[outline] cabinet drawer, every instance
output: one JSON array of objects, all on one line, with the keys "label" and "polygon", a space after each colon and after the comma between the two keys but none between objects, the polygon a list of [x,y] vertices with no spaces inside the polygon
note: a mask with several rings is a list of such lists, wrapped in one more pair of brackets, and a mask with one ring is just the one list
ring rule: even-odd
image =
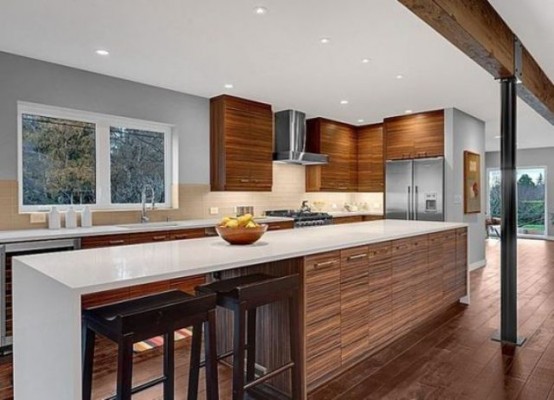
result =
[{"label": "cabinet drawer", "polygon": [[353,248],[340,251],[341,257],[341,282],[345,283],[352,280],[357,280],[362,275],[367,277],[369,266],[369,250],[367,246]]},{"label": "cabinet drawer", "polygon": [[206,236],[205,229],[203,228],[200,228],[196,229],[192,229],[173,231],[170,232],[170,236],[169,240],[183,240],[197,238],[201,238]]},{"label": "cabinet drawer", "polygon": [[269,232],[270,231],[277,230],[289,229],[293,229],[294,227],[294,222],[292,221],[283,221],[279,222],[273,222],[267,223]]},{"label": "cabinet drawer", "polygon": [[[365,215],[363,216],[363,220],[364,222],[381,220],[385,219],[382,217],[384,216],[377,215]],[[379,187],[375,184],[372,186],[377,187],[375,186]],[[381,185],[382,186],[383,186],[382,182]]]},{"label": "cabinet drawer", "polygon": [[338,251],[309,257],[305,257],[305,286],[306,308],[306,318],[307,324],[321,320],[333,315],[340,314],[340,254]]},{"label": "cabinet drawer", "polygon": [[131,244],[131,240],[130,235],[126,234],[119,235],[99,236],[87,237],[83,237],[81,241],[81,247],[84,249],[91,248],[106,247],[124,245]]},{"label": "cabinet drawer", "polygon": [[166,231],[159,231],[155,232],[134,233],[130,234],[130,243],[135,244],[147,243],[167,241],[170,240],[170,232]]},{"label": "cabinet drawer", "polygon": [[[363,222],[363,216],[347,216],[345,217],[333,217],[332,222],[333,220],[333,224],[341,224],[352,223]],[[345,188],[343,189],[339,189],[342,190],[349,190],[349,188]]]}]

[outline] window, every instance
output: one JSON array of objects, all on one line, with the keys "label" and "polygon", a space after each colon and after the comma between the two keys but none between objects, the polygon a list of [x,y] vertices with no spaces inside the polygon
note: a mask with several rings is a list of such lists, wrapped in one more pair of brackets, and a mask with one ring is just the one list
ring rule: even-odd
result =
[{"label": "window", "polygon": [[18,103],[19,131],[19,169],[20,211],[25,212],[44,210],[53,205],[65,206],[70,204],[89,205],[97,209],[124,208],[133,209],[140,205],[142,192],[146,185],[154,189],[155,203],[161,207],[170,207],[172,177],[171,126],[163,124],[26,103]]},{"label": "window", "polygon": [[[546,169],[542,167],[521,167],[517,169],[516,177],[517,181],[517,217],[518,233],[526,235],[546,235],[545,227],[546,213],[545,204],[546,182],[545,178],[546,174]],[[491,217],[501,218],[501,171],[498,169],[491,169],[488,171],[489,185],[488,193],[489,197],[489,213]]]}]

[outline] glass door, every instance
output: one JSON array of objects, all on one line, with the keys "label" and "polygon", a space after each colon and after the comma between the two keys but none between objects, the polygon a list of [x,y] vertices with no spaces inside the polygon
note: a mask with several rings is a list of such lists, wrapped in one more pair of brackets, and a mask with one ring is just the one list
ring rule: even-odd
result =
[{"label": "glass door", "polygon": [[[542,236],[546,235],[546,209],[545,205],[546,197],[546,168],[542,167],[522,167],[517,169],[517,189],[518,234],[525,235]],[[499,169],[489,169],[488,174],[489,187],[488,194],[489,217],[493,219],[501,217],[501,173]]]}]

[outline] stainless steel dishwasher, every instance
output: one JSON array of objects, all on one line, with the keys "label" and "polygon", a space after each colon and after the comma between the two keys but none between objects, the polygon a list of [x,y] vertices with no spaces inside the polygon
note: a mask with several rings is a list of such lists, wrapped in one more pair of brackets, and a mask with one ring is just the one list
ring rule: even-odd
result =
[{"label": "stainless steel dishwasher", "polygon": [[55,240],[46,240],[9,243],[0,244],[0,355],[10,354],[12,350],[12,257],[16,256],[65,251],[75,250],[81,247],[81,239],[57,239]]}]

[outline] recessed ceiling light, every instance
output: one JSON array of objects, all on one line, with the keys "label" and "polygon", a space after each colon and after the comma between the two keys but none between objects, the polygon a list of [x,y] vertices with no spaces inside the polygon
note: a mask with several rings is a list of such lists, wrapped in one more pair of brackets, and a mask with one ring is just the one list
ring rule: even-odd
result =
[{"label": "recessed ceiling light", "polygon": [[223,86],[227,89],[231,89],[235,86],[232,84],[228,83]]},{"label": "recessed ceiling light", "polygon": [[370,62],[370,59],[368,58],[363,58],[361,62],[365,64],[366,64]]},{"label": "recessed ceiling light", "polygon": [[412,114],[413,112],[413,110],[409,109],[407,110],[405,110],[405,114]]},{"label": "recessed ceiling light", "polygon": [[364,121],[364,119],[358,119],[357,123],[358,122],[359,123],[363,123]]},{"label": "recessed ceiling light", "polygon": [[260,6],[258,6],[254,8],[254,10],[255,14],[259,15],[263,15],[267,14],[268,10],[266,7]]},{"label": "recessed ceiling light", "polygon": [[399,80],[404,78],[405,77],[401,74],[399,74],[396,76],[396,80],[397,78]]},{"label": "recessed ceiling light", "polygon": [[320,41],[321,44],[326,44],[330,43],[330,38],[324,37],[325,38],[321,38]]},{"label": "recessed ceiling light", "polygon": [[350,102],[347,100],[342,100],[341,99],[340,104],[345,105],[346,105]]},{"label": "recessed ceiling light", "polygon": [[108,56],[110,54],[109,51],[108,51],[104,49],[98,49],[97,51],[96,49],[96,54],[103,56]]}]

